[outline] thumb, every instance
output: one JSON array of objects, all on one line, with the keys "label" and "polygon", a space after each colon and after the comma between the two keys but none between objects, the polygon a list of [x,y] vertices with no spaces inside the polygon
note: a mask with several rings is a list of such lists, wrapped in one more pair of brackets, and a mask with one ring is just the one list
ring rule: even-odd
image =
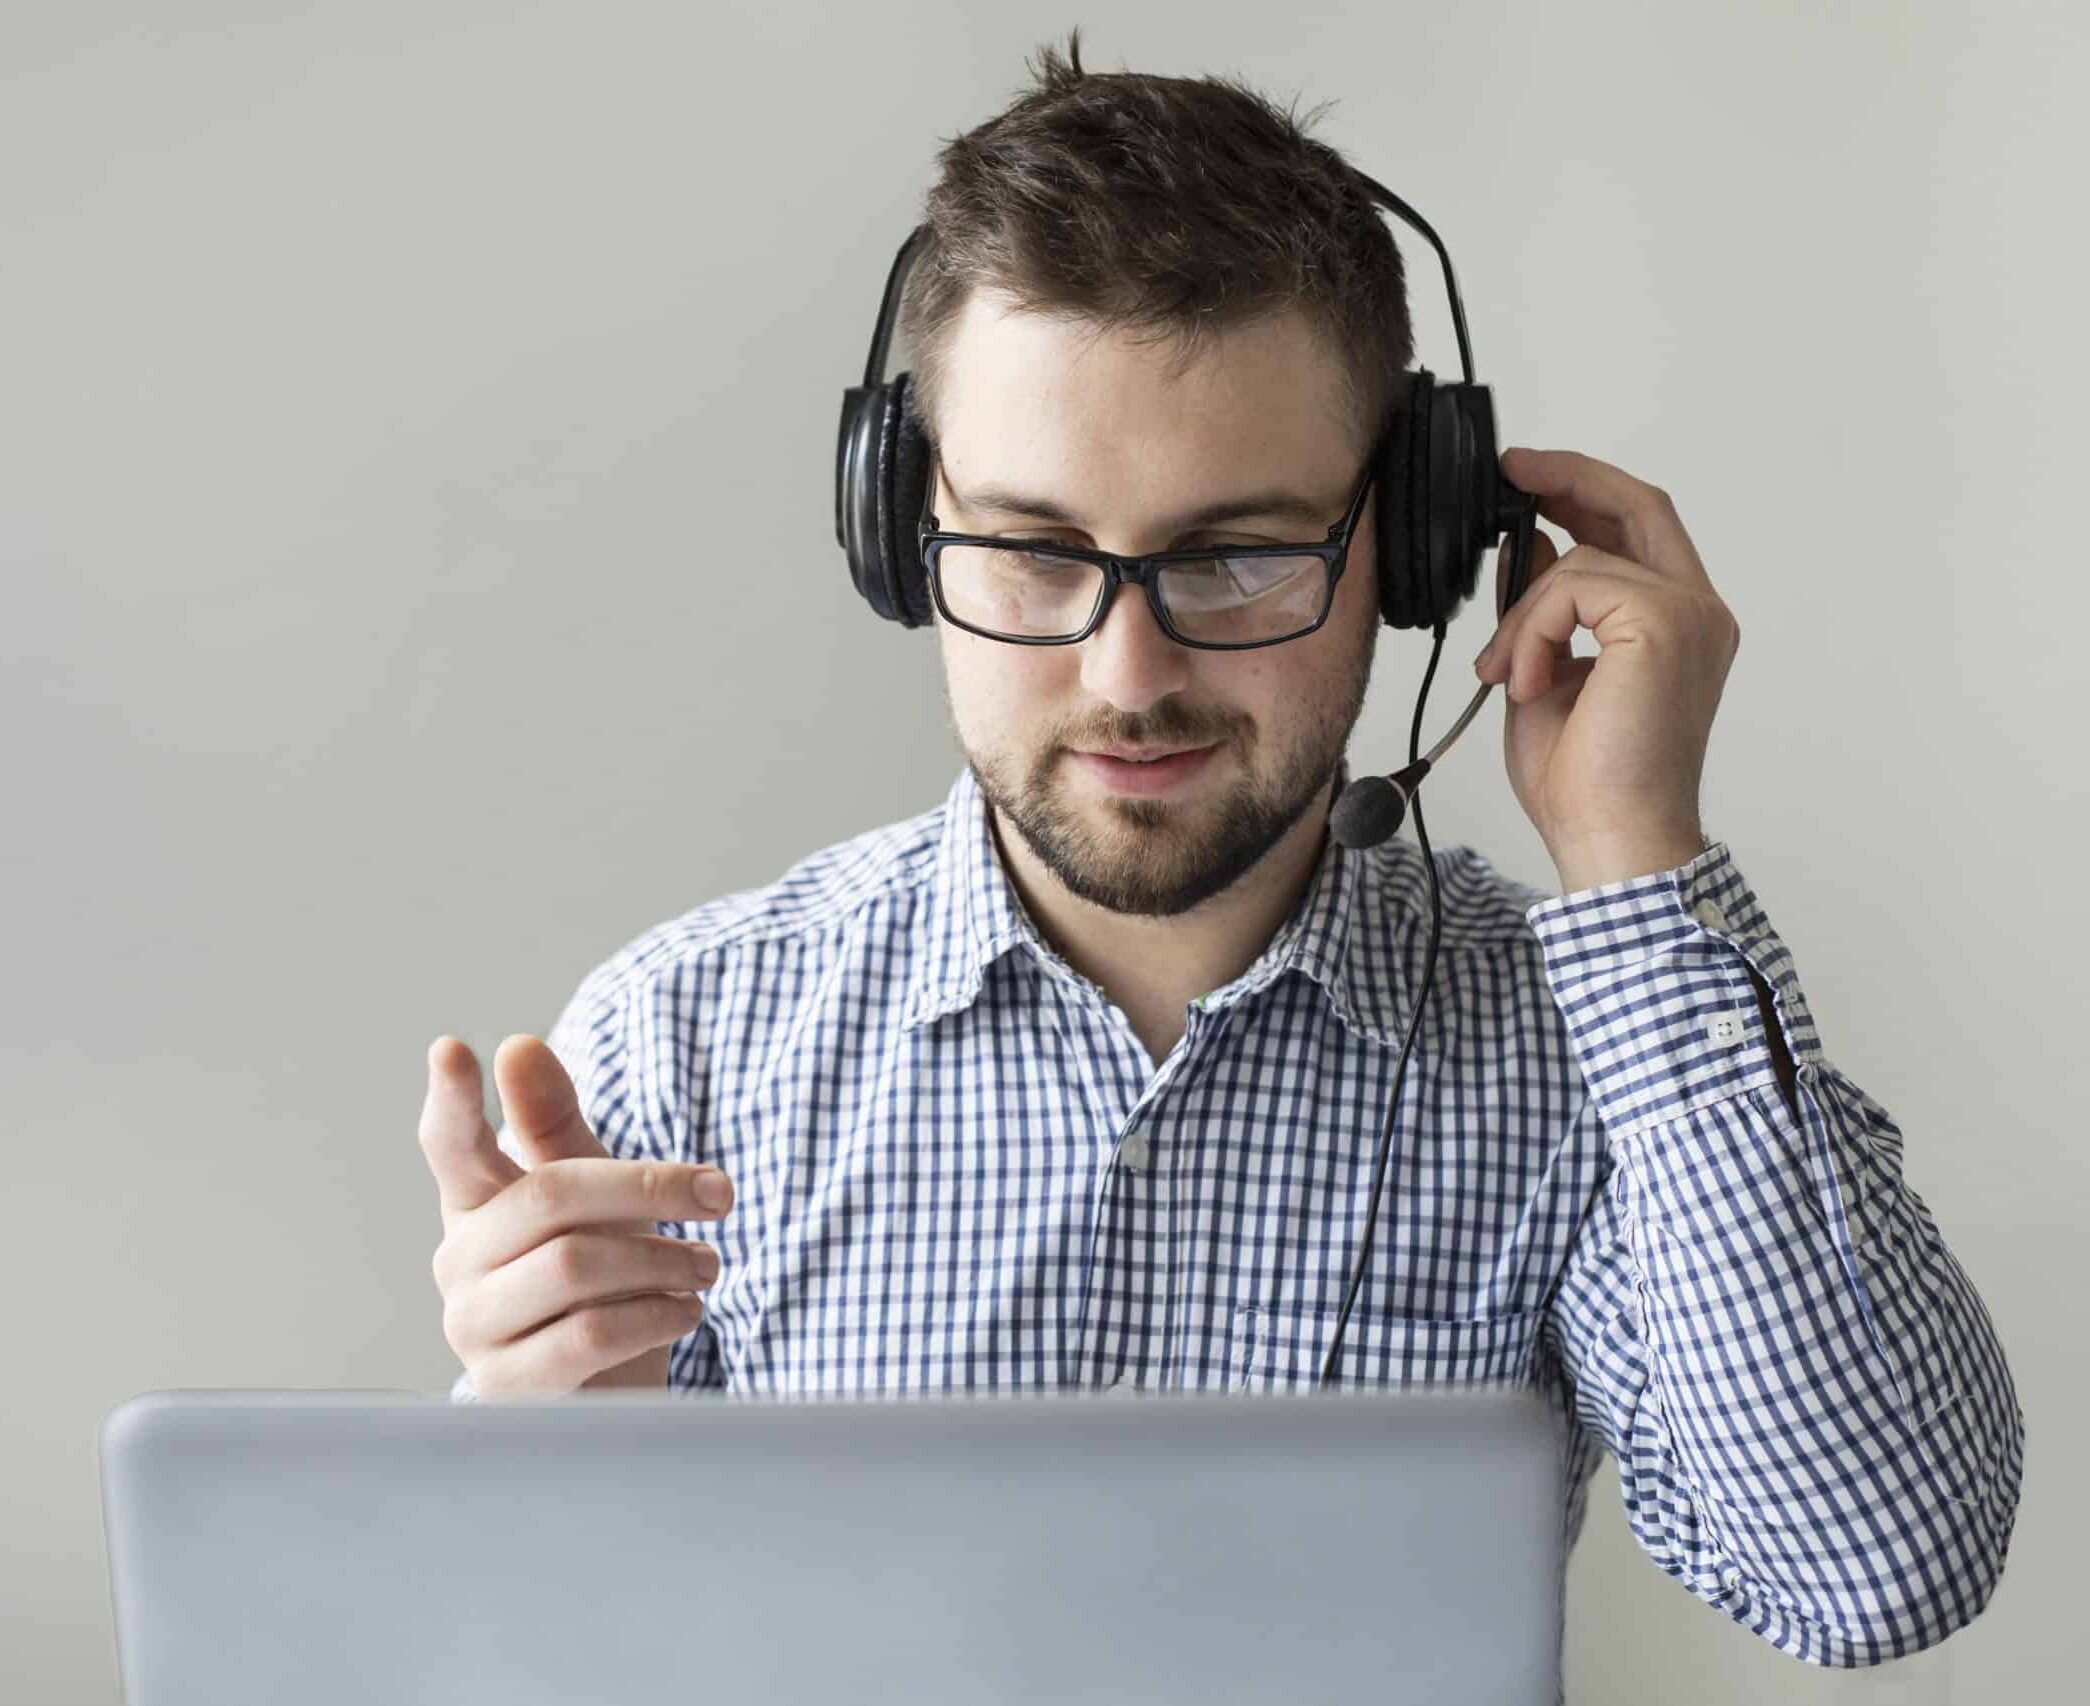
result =
[{"label": "thumb", "polygon": [[520,1034],[507,1037],[496,1051],[494,1065],[496,1084],[506,1121],[530,1167],[550,1160],[572,1158],[607,1158],[607,1152],[584,1119],[573,1081],[556,1053],[535,1036]]},{"label": "thumb", "polygon": [[522,1175],[522,1168],[498,1147],[495,1133],[485,1117],[482,1083],[477,1059],[468,1045],[447,1035],[436,1040],[427,1053],[428,1085],[418,1130],[421,1148],[438,1185],[440,1204],[446,1224],[454,1213],[477,1208]]}]

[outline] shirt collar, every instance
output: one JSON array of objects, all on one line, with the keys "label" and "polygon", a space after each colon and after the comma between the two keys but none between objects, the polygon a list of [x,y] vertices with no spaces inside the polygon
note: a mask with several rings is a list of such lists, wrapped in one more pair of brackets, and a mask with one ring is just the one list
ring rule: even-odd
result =
[{"label": "shirt collar", "polygon": [[[1418,923],[1427,927],[1428,892],[1419,854],[1397,837],[1363,852],[1348,851],[1328,836],[1302,899],[1251,966],[1229,984],[1200,998],[1200,1009],[1219,1012],[1257,993],[1293,970],[1315,983],[1337,1016],[1356,1035],[1388,1046],[1400,1043],[1410,1011],[1406,948]],[[927,877],[925,949],[915,955],[902,1024],[910,1029],[968,1007],[979,997],[988,969],[1009,950],[1022,946],[1046,973],[1092,996],[1101,993],[1046,943],[1007,879],[978,780],[968,765],[950,789]]]},{"label": "shirt collar", "polygon": [[1053,959],[1009,884],[996,849],[985,800],[968,765],[949,789],[942,811],[942,826],[928,869],[926,895],[926,943],[914,959],[903,1023],[909,1029],[961,1009],[977,998],[988,966],[1019,943]]}]

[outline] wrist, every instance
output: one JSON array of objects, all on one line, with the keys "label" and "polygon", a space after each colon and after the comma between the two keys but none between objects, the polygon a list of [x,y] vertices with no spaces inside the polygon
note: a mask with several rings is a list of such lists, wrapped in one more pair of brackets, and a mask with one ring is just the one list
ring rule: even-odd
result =
[{"label": "wrist", "polygon": [[1553,856],[1564,894],[1670,870],[1693,861],[1711,845],[1698,828],[1677,828],[1639,835],[1593,840],[1554,852]]}]

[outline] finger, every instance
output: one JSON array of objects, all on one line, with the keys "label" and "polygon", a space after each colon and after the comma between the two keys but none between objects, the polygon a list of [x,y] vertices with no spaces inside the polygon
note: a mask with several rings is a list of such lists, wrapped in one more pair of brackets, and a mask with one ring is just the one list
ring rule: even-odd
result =
[{"label": "finger", "polygon": [[1668,494],[1610,464],[1572,451],[1514,447],[1502,453],[1502,472],[1513,485],[1537,497],[1539,515],[1566,528],[1579,544],[1589,544],[1662,573],[1710,585],[1704,566]]},{"label": "finger", "polygon": [[461,1292],[445,1315],[445,1336],[458,1354],[475,1356],[511,1343],[577,1308],[622,1298],[657,1293],[680,1294],[705,1290],[717,1282],[722,1260],[714,1246],[651,1234],[614,1234],[584,1230],[554,1238],[491,1272]]},{"label": "finger", "polygon": [[[1572,658],[1572,637],[1581,626],[1593,630],[1601,648],[1628,637],[1636,609],[1643,606],[1649,590],[1644,580],[1596,569],[1564,566],[1520,613],[1515,630],[1507,636],[1503,653],[1491,659],[1492,673],[1499,673],[1511,701],[1522,704],[1545,694],[1556,680],[1558,665]],[[1576,555],[1572,551],[1562,562],[1569,565]]]},{"label": "finger", "polygon": [[730,1210],[733,1199],[731,1181],[719,1168],[680,1163],[582,1157],[544,1161],[461,1221],[447,1237],[460,1273],[489,1273],[557,1235],[584,1227],[615,1228],[628,1221],[647,1232],[654,1224],[717,1220]]},{"label": "finger", "polygon": [[483,1396],[572,1392],[594,1376],[689,1334],[703,1318],[703,1300],[693,1295],[647,1295],[581,1308],[500,1350],[490,1352],[472,1367],[473,1387]]},{"label": "finger", "polygon": [[[1556,572],[1560,556],[1552,539],[1541,529],[1534,529],[1531,567],[1526,584],[1516,603],[1502,615],[1489,642],[1475,658],[1476,676],[1490,684],[1507,679],[1504,664],[1514,632],[1538,596],[1550,585],[1549,572]],[[1497,607],[1508,592],[1509,567],[1508,556],[1514,542],[1506,538],[1498,554],[1497,577]]]},{"label": "finger", "polygon": [[[496,1052],[494,1070],[505,1118],[504,1138],[510,1137],[532,1170],[550,1160],[585,1158],[608,1159],[608,1152],[587,1121],[570,1073],[555,1051],[533,1034],[516,1034],[505,1039]],[[648,1233],[650,1221],[617,1223],[616,1231]]]},{"label": "finger", "polygon": [[[1518,602],[1527,597],[1539,578],[1561,555],[1555,543],[1543,528],[1533,529],[1531,559],[1526,576],[1526,583]],[[1501,617],[1507,613],[1511,558],[1515,540],[1512,532],[1504,538],[1498,550],[1495,584],[1495,603],[1498,614],[1496,632],[1500,631]]]},{"label": "finger", "polygon": [[[1544,572],[1533,576],[1523,595],[1502,619],[1490,643],[1475,660],[1476,675],[1486,683],[1507,683],[1510,679],[1510,664],[1519,643],[1519,635],[1533,610],[1563,578],[1598,573],[1657,592],[1670,590],[1674,584],[1653,570],[1586,545],[1577,545],[1549,564]],[[1555,658],[1571,656],[1571,637],[1554,645]]]},{"label": "finger", "polygon": [[1571,709],[1579,695],[1582,685],[1597,662],[1596,657],[1576,657],[1571,654],[1554,662],[1545,690],[1523,702],[1525,709],[1544,712],[1550,702],[1557,701],[1561,712]]},{"label": "finger", "polygon": [[486,1117],[478,1062],[469,1047],[454,1037],[439,1037],[428,1051],[428,1088],[418,1128],[419,1141],[436,1182],[446,1226],[454,1215],[484,1204],[522,1175],[523,1169],[499,1149],[493,1129]]},{"label": "finger", "polygon": [[536,1036],[520,1034],[507,1037],[497,1050],[494,1062],[495,1079],[507,1127],[514,1136],[527,1163],[532,1167],[549,1160],[580,1157],[605,1158],[607,1152],[585,1120],[573,1081],[557,1054]]}]

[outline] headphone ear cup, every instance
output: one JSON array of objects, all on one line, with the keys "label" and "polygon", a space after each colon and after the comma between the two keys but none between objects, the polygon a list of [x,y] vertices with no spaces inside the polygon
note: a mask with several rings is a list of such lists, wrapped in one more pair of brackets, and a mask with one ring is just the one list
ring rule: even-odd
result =
[{"label": "headphone ear cup", "polygon": [[885,443],[890,447],[890,472],[884,554],[894,611],[906,627],[925,626],[932,620],[933,605],[923,565],[918,529],[926,506],[932,459],[931,447],[912,400],[911,374],[903,371],[887,387]]},{"label": "headphone ear cup", "polygon": [[1487,387],[1468,383],[1438,384],[1426,369],[1407,374],[1407,390],[1391,423],[1379,465],[1377,517],[1381,611],[1385,623],[1396,628],[1429,630],[1449,624],[1477,588],[1485,548],[1503,529],[1493,499],[1498,471],[1492,403]]},{"label": "headphone ear cup", "polygon": [[1409,371],[1380,453],[1375,489],[1375,519],[1380,607],[1384,623],[1398,629],[1427,627],[1428,585],[1429,458],[1434,377],[1427,369]]},{"label": "headphone ear cup", "polygon": [[926,625],[931,616],[925,576],[920,573],[917,527],[923,506],[929,459],[926,440],[907,405],[907,375],[903,373],[884,385],[846,389],[838,438],[836,488],[836,538],[845,551],[853,585],[878,616],[911,627]]},{"label": "headphone ear cup", "polygon": [[1436,388],[1431,436],[1429,547],[1432,622],[1448,624],[1476,591],[1486,549],[1502,530],[1491,501],[1498,470],[1491,399],[1487,387],[1462,382]]},{"label": "headphone ear cup", "polygon": [[879,617],[897,620],[899,615],[892,603],[882,554],[878,471],[883,455],[880,444],[885,411],[884,386],[864,386],[845,389],[838,434],[835,503],[835,535],[846,557],[853,586]]}]

